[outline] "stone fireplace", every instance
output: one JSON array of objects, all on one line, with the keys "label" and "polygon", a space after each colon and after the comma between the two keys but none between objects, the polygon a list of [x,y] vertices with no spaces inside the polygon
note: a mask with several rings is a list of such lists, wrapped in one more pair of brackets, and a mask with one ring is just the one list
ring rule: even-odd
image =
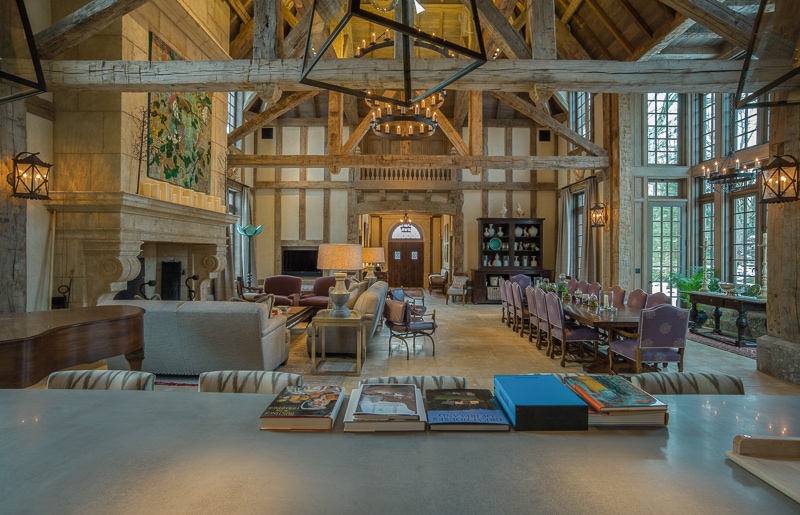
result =
[{"label": "stone fireplace", "polygon": [[207,298],[212,282],[226,266],[227,228],[238,219],[231,215],[123,192],[53,192],[47,207],[56,212],[54,255],[54,285],[68,284],[72,275],[71,307],[94,306],[100,301],[110,299],[127,287],[127,282],[136,278],[140,271],[140,257],[144,258],[146,279],[155,279],[159,282],[158,272],[162,261],[180,261],[187,276],[198,274],[200,279],[194,282],[198,300]]}]

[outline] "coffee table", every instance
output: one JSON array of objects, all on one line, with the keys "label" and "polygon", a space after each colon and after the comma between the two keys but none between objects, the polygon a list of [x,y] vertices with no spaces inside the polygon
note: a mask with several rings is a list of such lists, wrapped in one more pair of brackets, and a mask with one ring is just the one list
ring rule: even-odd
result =
[{"label": "coffee table", "polygon": [[312,314],[313,309],[312,306],[280,306],[281,312],[280,314],[284,315],[287,319],[286,325],[287,329],[291,329],[299,323],[310,319]]}]

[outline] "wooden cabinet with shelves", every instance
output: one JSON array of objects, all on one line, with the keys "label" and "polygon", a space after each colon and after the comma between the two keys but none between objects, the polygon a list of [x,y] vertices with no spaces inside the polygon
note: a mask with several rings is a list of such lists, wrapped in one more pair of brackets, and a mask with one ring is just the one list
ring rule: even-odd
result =
[{"label": "wooden cabinet with shelves", "polygon": [[533,277],[551,278],[551,271],[542,269],[542,231],[544,218],[478,218],[479,239],[479,267],[473,270],[473,303],[500,303],[500,298],[497,286],[500,277],[507,278],[514,275],[523,274]]}]

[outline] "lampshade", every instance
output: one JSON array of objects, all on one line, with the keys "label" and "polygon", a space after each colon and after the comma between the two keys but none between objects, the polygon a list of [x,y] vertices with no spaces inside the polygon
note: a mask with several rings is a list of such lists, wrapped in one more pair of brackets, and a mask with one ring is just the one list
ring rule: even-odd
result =
[{"label": "lampshade", "polygon": [[363,266],[362,251],[362,246],[357,244],[321,244],[318,251],[317,268],[321,270],[350,271],[361,270]]},{"label": "lampshade", "polygon": [[364,263],[368,263],[372,264],[385,262],[385,255],[383,247],[367,247],[363,249],[362,258]]}]

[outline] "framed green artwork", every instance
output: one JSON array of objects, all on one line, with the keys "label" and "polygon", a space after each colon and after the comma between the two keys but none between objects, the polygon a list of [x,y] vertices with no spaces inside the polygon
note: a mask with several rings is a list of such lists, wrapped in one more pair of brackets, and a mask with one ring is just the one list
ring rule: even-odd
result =
[{"label": "framed green artwork", "polygon": [[[209,193],[210,178],[211,146],[212,102],[208,94],[197,92],[186,93],[166,92],[149,93],[148,126],[148,177],[164,181],[204,193]],[[157,35],[150,32],[150,61],[167,61],[182,60],[181,56]]]}]

